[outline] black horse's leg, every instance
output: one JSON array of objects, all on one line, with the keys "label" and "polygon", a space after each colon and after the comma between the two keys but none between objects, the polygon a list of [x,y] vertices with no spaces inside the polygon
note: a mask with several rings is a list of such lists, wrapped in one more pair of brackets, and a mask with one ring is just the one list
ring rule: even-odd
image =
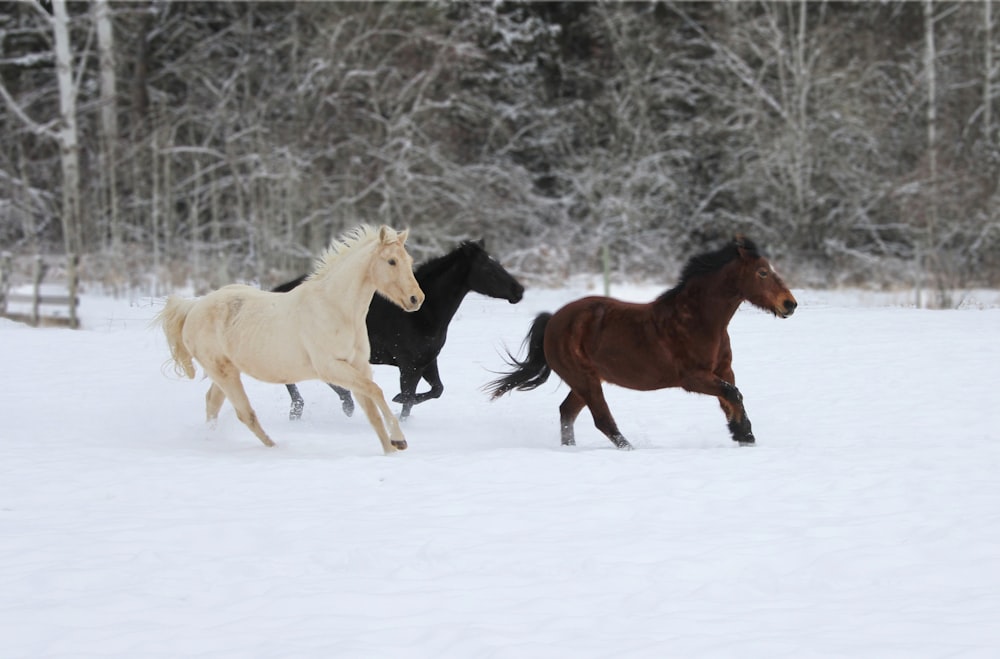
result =
[{"label": "black horse's leg", "polygon": [[402,409],[400,413],[400,419],[407,419],[413,406],[417,401],[416,389],[421,377],[421,372],[410,366],[404,366],[400,365],[400,394],[393,398],[394,402],[402,403]]},{"label": "black horse's leg", "polygon": [[422,393],[416,395],[415,405],[429,400],[438,398],[442,395],[444,388],[439,373],[436,359],[424,367],[422,373],[422,377],[431,387],[429,391]]},{"label": "black horse's leg", "polygon": [[341,399],[343,412],[349,417],[353,414],[355,407],[354,401],[350,390],[330,383],[327,383]]},{"label": "black horse's leg", "polygon": [[292,400],[289,416],[290,420],[297,420],[301,418],[304,407],[304,400],[301,395],[295,384],[286,384],[286,388]]}]

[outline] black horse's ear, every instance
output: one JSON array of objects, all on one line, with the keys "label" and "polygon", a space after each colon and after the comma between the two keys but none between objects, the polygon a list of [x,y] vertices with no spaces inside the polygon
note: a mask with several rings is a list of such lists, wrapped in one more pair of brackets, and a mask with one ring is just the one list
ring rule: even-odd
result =
[{"label": "black horse's ear", "polygon": [[479,247],[485,250],[485,238],[481,238],[478,240],[474,241]]}]

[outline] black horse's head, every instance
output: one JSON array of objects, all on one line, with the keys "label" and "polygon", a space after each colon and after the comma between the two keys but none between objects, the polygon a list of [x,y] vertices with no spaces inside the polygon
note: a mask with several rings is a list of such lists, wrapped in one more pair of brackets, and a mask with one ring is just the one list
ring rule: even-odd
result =
[{"label": "black horse's head", "polygon": [[492,257],[486,252],[483,239],[476,241],[464,241],[459,248],[470,264],[467,282],[471,290],[490,297],[505,299],[513,304],[519,302],[523,298],[524,287]]}]

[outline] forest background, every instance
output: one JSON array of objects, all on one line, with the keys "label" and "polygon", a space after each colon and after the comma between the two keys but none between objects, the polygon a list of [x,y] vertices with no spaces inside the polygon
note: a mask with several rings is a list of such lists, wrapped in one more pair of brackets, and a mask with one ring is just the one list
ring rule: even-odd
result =
[{"label": "forest background", "polygon": [[609,265],[614,276],[673,283],[684,259],[742,231],[766,247],[796,286],[916,286],[944,292],[955,287],[1000,286],[1000,121],[997,114],[995,13],[990,2],[518,3],[100,2],[0,2],[0,249],[13,252],[21,264],[37,253],[79,253],[81,279],[121,290],[190,284],[199,292],[241,279],[271,286],[307,270],[332,237],[362,222],[412,228],[411,250],[417,260],[448,251],[460,239],[481,237],[512,272],[530,282],[551,283]]}]

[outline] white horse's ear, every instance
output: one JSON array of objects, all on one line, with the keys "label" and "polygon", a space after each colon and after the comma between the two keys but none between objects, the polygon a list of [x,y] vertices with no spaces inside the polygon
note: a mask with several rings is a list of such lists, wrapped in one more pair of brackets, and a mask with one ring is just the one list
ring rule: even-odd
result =
[{"label": "white horse's ear", "polygon": [[401,245],[405,243],[408,237],[409,229],[406,229],[397,233],[397,238]]},{"label": "white horse's ear", "polygon": [[382,224],[379,228],[379,240],[381,244],[387,244],[394,241],[396,237],[395,232],[387,225]]}]

